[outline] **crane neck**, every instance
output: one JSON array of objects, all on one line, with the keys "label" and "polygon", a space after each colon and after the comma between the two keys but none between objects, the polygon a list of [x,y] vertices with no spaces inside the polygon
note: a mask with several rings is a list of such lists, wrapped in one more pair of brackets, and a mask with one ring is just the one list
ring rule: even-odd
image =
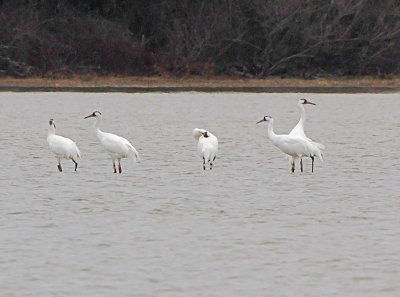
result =
[{"label": "crane neck", "polygon": [[100,137],[102,134],[103,133],[100,129],[100,127],[99,129],[101,119],[98,117],[96,117],[96,120],[94,125],[95,133],[98,138],[100,138]]},{"label": "crane neck", "polygon": [[274,129],[274,124],[272,119],[271,119],[268,124],[268,136],[273,143],[275,143],[278,139],[279,138],[278,135],[276,135],[273,129]]},{"label": "crane neck", "polygon": [[299,108],[301,112],[301,116],[299,121],[298,124],[299,126],[300,124],[303,128],[306,120],[306,116],[305,109],[302,103],[299,103],[298,105],[298,109]]},{"label": "crane neck", "polygon": [[52,125],[50,125],[48,129],[48,136],[53,135],[55,135],[55,127]]}]

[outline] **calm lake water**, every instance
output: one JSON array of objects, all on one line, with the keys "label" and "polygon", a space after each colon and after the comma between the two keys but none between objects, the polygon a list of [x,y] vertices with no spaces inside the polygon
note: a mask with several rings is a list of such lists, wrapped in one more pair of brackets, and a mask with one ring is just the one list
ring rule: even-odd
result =
[{"label": "calm lake water", "polygon": [[[400,94],[299,94],[194,93],[148,93],[144,94],[98,93],[0,93],[0,151],[2,158],[0,176],[0,296],[300,296],[400,296]],[[288,159],[267,139],[267,125],[255,123],[267,114],[275,118],[275,132],[285,134],[298,122],[297,100],[303,97],[315,102],[317,106],[307,106],[306,134],[326,146],[324,164],[317,160],[312,175],[310,158],[305,160],[305,172],[291,174]],[[114,174],[111,162],[94,135],[93,121],[82,118],[95,110],[103,112],[102,130],[118,134],[130,140],[143,158],[139,165],[124,158],[122,175]],[[64,172],[58,173],[57,162],[46,142],[48,121],[55,118],[57,133],[75,140],[83,154],[76,173],[70,160],[62,161]],[[219,138],[219,152],[213,171],[204,171],[191,132],[195,127],[208,129]]]}]

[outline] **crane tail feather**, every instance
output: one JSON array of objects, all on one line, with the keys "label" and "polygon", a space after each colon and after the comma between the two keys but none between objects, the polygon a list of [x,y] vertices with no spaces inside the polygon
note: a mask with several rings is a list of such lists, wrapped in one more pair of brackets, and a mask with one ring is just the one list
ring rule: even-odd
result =
[{"label": "crane tail feather", "polygon": [[138,152],[137,152],[135,148],[132,147],[131,150],[131,156],[133,160],[134,161],[138,163],[142,162],[141,161],[141,159]]},{"label": "crane tail feather", "polygon": [[77,156],[80,160],[81,158],[81,153],[78,147],[76,147],[77,152]]},{"label": "crane tail feather", "polygon": [[324,150],[325,148],[325,146],[323,144],[316,142],[313,141],[313,144],[317,146],[320,150]]}]

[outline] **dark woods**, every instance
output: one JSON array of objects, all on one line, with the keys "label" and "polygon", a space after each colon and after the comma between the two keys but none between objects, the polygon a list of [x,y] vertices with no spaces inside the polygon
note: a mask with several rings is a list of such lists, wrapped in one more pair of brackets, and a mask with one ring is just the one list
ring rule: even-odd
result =
[{"label": "dark woods", "polygon": [[400,0],[375,1],[371,0],[179,0],[172,1],[162,0],[0,0],[0,74],[19,77],[83,74],[157,75],[170,74],[178,76],[191,75],[238,75],[248,77],[264,77],[272,75],[309,77],[331,75],[375,75],[400,74]]}]

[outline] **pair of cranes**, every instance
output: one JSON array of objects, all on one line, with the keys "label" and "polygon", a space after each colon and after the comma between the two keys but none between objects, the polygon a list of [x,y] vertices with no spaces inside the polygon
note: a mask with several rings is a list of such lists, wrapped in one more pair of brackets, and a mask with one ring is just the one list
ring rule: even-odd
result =
[{"label": "pair of cranes", "polygon": [[316,155],[323,162],[322,150],[325,149],[324,145],[313,141],[307,137],[304,130],[306,118],[306,115],[304,105],[317,105],[303,98],[298,101],[297,105],[301,112],[301,116],[299,121],[295,127],[291,131],[288,135],[278,135],[274,133],[273,126],[274,122],[272,116],[266,116],[255,124],[258,124],[264,122],[268,122],[268,136],[273,144],[290,157],[291,171],[294,172],[296,160],[300,158],[300,167],[302,173],[303,171],[303,166],[302,157],[310,157],[312,160],[312,173],[314,166],[314,159]]},{"label": "pair of cranes", "polygon": [[[131,157],[135,162],[140,162],[140,158],[138,153],[136,150],[128,140],[120,136],[110,133],[102,132],[99,127],[99,124],[101,120],[101,113],[98,111],[94,111],[93,113],[85,117],[84,119],[92,118],[92,117],[96,119],[95,128],[95,133],[101,144],[111,157],[113,164],[114,173],[117,173],[115,161],[118,160],[118,169],[119,173],[122,173],[121,160],[123,158]],[[56,127],[53,119],[50,119],[48,132],[47,141],[58,162],[57,166],[59,171],[62,172],[61,159],[71,159],[75,165],[75,172],[78,166],[77,160],[81,158],[81,153],[75,142],[68,138],[54,134]]]},{"label": "pair of cranes", "polygon": [[[268,122],[268,136],[274,145],[290,157],[291,171],[295,172],[295,164],[296,160],[300,159],[300,168],[303,173],[303,166],[302,157],[310,157],[312,160],[312,173],[314,166],[314,159],[316,155],[323,162],[322,151],[325,147],[321,144],[313,141],[305,135],[304,129],[306,117],[304,106],[308,104],[313,105],[316,104],[301,98],[297,105],[302,113],[299,122],[288,135],[278,135],[274,133],[273,126],[273,118],[269,116],[262,117],[264,118],[256,123]],[[98,110],[83,119],[96,118],[95,129],[95,134],[102,145],[109,154],[113,163],[114,174],[117,172],[115,162],[118,159],[118,171],[122,174],[121,159],[131,157],[135,162],[140,162],[139,154],[129,141],[122,137],[111,133],[102,132],[99,127],[101,114]],[[55,134],[55,128],[54,119],[49,120],[49,128],[47,140],[51,149],[55,155],[58,162],[58,170],[62,172],[61,159],[71,159],[75,165],[75,172],[78,166],[77,159],[81,158],[80,152],[75,142],[68,138],[60,136]],[[206,170],[206,164],[208,164],[211,171],[218,151],[218,138],[210,132],[204,129],[195,128],[192,133],[194,137],[198,142],[197,150],[203,161],[203,169]]]}]

